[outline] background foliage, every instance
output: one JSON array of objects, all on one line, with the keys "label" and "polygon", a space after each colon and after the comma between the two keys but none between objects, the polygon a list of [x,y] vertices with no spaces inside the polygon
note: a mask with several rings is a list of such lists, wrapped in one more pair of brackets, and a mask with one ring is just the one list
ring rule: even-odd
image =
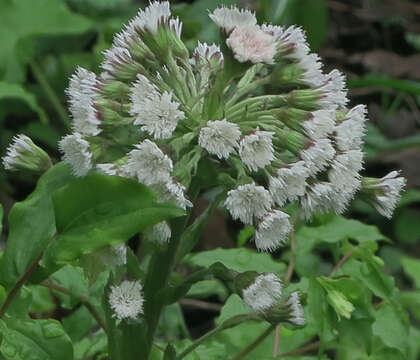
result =
[{"label": "background foliage", "polygon": [[[237,271],[253,270],[285,276],[288,261],[294,256],[295,274],[290,287],[308,290],[305,310],[310,316],[307,327],[298,331],[286,328],[281,329],[278,355],[311,344],[299,359],[311,359],[322,353],[324,358],[351,359],[418,359],[420,355],[420,169],[418,165],[420,141],[420,74],[417,66],[420,55],[420,8],[414,1],[262,0],[257,1],[213,0],[198,0],[188,4],[173,1],[173,10],[184,22],[184,34],[187,45],[192,49],[198,39],[209,42],[217,41],[218,29],[207,16],[207,10],[222,4],[249,5],[255,9],[260,20],[281,24],[298,24],[306,28],[312,49],[319,52],[329,68],[338,67],[348,75],[351,99],[354,104],[367,102],[370,112],[365,148],[367,159],[365,175],[382,176],[391,169],[402,168],[408,187],[392,220],[381,218],[366,204],[355,201],[346,217],[324,216],[297,228],[295,256],[286,250],[270,255],[255,252],[248,242],[253,232],[246,228],[239,232],[238,224],[230,221],[220,211],[211,218],[194,252],[186,257],[179,269],[183,274],[218,261]],[[4,301],[7,292],[46,246],[46,238],[63,237],[58,246],[48,248],[41,268],[33,276],[32,283],[21,290],[9,313],[18,314],[20,321],[13,321],[5,317],[0,321],[0,359],[72,359],[76,359],[101,358],[106,348],[106,337],[85,305],[93,306],[103,316],[108,316],[100,303],[107,278],[96,269],[83,272],[80,267],[66,265],[82,254],[87,255],[105,244],[127,238],[142,229],[139,219],[151,223],[160,221],[150,207],[154,200],[145,188],[128,182],[115,184],[102,178],[96,199],[85,198],[85,203],[72,203],[73,194],[87,186],[85,181],[73,182],[52,197],[48,195],[69,181],[68,169],[58,165],[42,178],[31,197],[10,210],[15,201],[21,201],[34,189],[37,179],[15,173],[0,172],[0,198],[9,221],[4,226],[2,240],[11,241],[0,267],[0,302]],[[102,59],[101,51],[110,45],[112,37],[143,3],[131,0],[0,0],[0,145],[2,154],[14,133],[24,133],[46,148],[58,159],[57,141],[69,128],[64,91],[76,65],[96,71]],[[193,340],[229,317],[246,311],[238,295],[231,295],[220,280],[203,280],[193,285],[179,303],[172,304],[164,311],[158,331],[163,344],[170,340],[179,352]],[[238,354],[268,328],[264,323],[247,323],[224,332],[198,348],[185,359],[225,359],[225,353]],[[150,221],[130,207],[130,201],[114,211],[126,219],[117,226],[101,215],[101,203],[109,203],[109,187],[115,190],[114,199],[124,197],[132,201],[141,200],[150,211]],[[246,359],[271,359],[274,345],[274,335],[269,335]],[[96,202],[99,208],[76,223],[66,223],[73,213],[87,212],[91,202]],[[197,214],[215,195],[210,193],[199,198]],[[177,215],[174,208],[159,209],[160,216],[167,218]],[[352,255],[338,270],[332,267],[350,250]],[[130,253],[131,271],[141,276],[134,254]],[[78,248],[67,245],[81,233],[86,234]],[[131,240],[133,250],[147,257],[148,248],[137,249],[138,239]],[[107,224],[102,233],[90,233],[97,221]],[[56,201],[70,203],[67,208],[57,213]],[[37,227],[20,222],[29,215]],[[54,224],[48,223],[49,213],[59,217]],[[155,359],[161,359],[161,352],[155,347]],[[173,278],[173,285],[181,280]],[[53,269],[57,270],[48,281]]]}]

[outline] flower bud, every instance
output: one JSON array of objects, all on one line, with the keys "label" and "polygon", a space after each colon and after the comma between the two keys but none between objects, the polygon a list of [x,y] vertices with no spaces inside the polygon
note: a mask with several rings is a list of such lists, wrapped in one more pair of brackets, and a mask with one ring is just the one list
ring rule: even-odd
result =
[{"label": "flower bud", "polygon": [[28,170],[38,172],[43,172],[49,169],[52,165],[51,161],[47,153],[32,142],[30,138],[24,135],[18,135],[13,138],[11,144],[8,146],[6,155],[2,158],[4,169],[14,171],[23,170]]},{"label": "flower bud", "polygon": [[301,306],[298,292],[292,292],[288,297],[284,297],[279,301],[277,302],[266,311],[263,314],[265,319],[269,322],[273,324],[277,324],[283,322],[288,322],[292,324],[297,326],[301,326],[305,325],[305,321],[302,304]]}]

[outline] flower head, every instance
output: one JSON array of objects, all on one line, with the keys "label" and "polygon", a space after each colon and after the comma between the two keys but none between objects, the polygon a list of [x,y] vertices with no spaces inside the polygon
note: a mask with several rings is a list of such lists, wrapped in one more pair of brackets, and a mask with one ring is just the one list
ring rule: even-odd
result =
[{"label": "flower head", "polygon": [[160,243],[168,243],[171,237],[171,229],[166,221],[163,221],[153,226],[149,229],[145,231],[144,236],[145,239],[151,242]]},{"label": "flower head", "polygon": [[143,306],[144,300],[142,292],[142,284],[138,281],[131,281],[125,280],[118,285],[111,286],[111,290],[108,296],[108,299],[110,306],[114,313],[113,316],[119,320],[126,320],[130,319],[133,320],[137,319],[139,315],[143,313]]},{"label": "flower head", "polygon": [[223,6],[215,9],[209,16],[216,24],[228,34],[238,26],[252,25],[256,25],[257,21],[255,15],[251,11],[234,7],[228,8]]},{"label": "flower head", "polygon": [[305,319],[302,305],[301,304],[299,298],[299,294],[298,292],[294,292],[290,294],[286,303],[288,305],[289,309],[289,321],[293,324],[299,326],[303,326],[305,323]]},{"label": "flower head", "polygon": [[227,159],[232,152],[238,147],[238,142],[241,135],[241,132],[238,125],[227,121],[224,119],[222,120],[208,121],[205,127],[200,130],[199,139],[198,141],[200,146],[207,150],[210,154],[214,154],[221,159]]},{"label": "flower head", "polygon": [[322,138],[326,138],[334,129],[335,123],[335,115],[334,111],[330,110],[318,110],[310,113],[310,120],[304,121],[302,125],[304,129],[306,134],[312,139],[316,141],[317,140]]},{"label": "flower head", "polygon": [[153,187],[158,196],[159,201],[164,202],[168,201],[173,203],[181,208],[185,210],[188,207],[192,207],[193,205],[189,199],[185,196],[185,192],[186,188],[178,182],[172,179],[164,184]]},{"label": "flower head", "polygon": [[51,161],[47,153],[36,145],[33,142],[30,138],[25,135],[20,134],[13,137],[11,144],[8,146],[6,155],[2,158],[4,169],[14,171],[20,170],[43,171],[47,170],[51,165]]},{"label": "flower head", "polygon": [[244,302],[254,310],[258,312],[263,311],[269,308],[279,300],[282,294],[282,284],[280,279],[273,273],[263,274],[256,277],[253,283],[242,292]]},{"label": "flower head", "polygon": [[80,177],[85,176],[92,167],[92,155],[89,149],[90,145],[79,133],[73,133],[75,134],[68,135],[62,138],[59,143],[59,148],[63,155],[63,161],[71,165],[73,172],[75,176]]},{"label": "flower head", "polygon": [[167,21],[171,15],[170,9],[170,5],[168,1],[158,2],[160,1],[152,1],[150,5],[143,10],[140,10],[135,18],[130,22],[129,27],[139,32],[148,31],[152,33],[152,34],[156,34],[159,24]]},{"label": "flower head", "polygon": [[274,210],[269,212],[262,217],[261,221],[258,225],[255,237],[255,243],[258,249],[264,251],[273,251],[279,247],[283,243],[284,243],[287,236],[290,232],[292,228],[289,220],[290,216],[287,214],[279,210]]},{"label": "flower head", "polygon": [[400,198],[401,194],[400,194],[406,183],[406,179],[400,176],[398,171],[393,171],[380,179],[370,178],[362,178],[363,193],[368,196],[369,202],[373,205],[380,214],[388,218],[391,218],[394,210]]},{"label": "flower head", "polygon": [[335,131],[336,135],[335,140],[340,151],[355,150],[360,148],[362,144],[362,138],[365,132],[366,113],[367,111],[365,105],[357,105],[348,112],[345,117],[344,120],[335,127]]},{"label": "flower head", "polygon": [[78,67],[75,73],[70,79],[69,87],[66,91],[69,98],[69,107],[72,117],[72,126],[74,131],[83,135],[92,136],[98,135],[101,131],[99,127],[100,124],[94,104],[94,99],[98,96],[97,89],[98,81],[95,74],[83,68]]},{"label": "flower head", "polygon": [[194,50],[192,61],[194,65],[201,63],[201,62],[210,63],[214,62],[219,65],[223,64],[224,59],[223,54],[220,49],[220,47],[215,44],[210,45],[206,43],[201,43],[199,40],[197,46]]},{"label": "flower head", "polygon": [[334,148],[331,143],[329,139],[320,139],[314,143],[306,149],[301,152],[300,155],[306,166],[311,174],[315,174],[325,169],[329,165],[330,161],[334,158],[335,152]]},{"label": "flower head", "polygon": [[243,25],[235,28],[226,41],[227,46],[231,49],[236,60],[240,62],[265,63],[270,64],[274,63],[274,57],[276,54],[276,45],[274,37],[264,32],[256,25]]},{"label": "flower head", "polygon": [[162,151],[155,143],[147,139],[140,144],[136,145],[136,149],[130,152],[127,167],[132,175],[136,177],[140,183],[147,185],[152,185],[169,182],[173,167],[172,160],[166,155]]},{"label": "flower head", "polygon": [[185,115],[179,108],[180,104],[173,100],[172,94],[166,91],[161,94],[155,86],[144,76],[138,74],[137,80],[131,90],[130,96],[131,100],[131,107],[130,112],[135,118],[134,125],[141,125],[141,129],[151,135],[156,139],[163,139],[170,138],[177,126],[179,120],[184,119]]},{"label": "flower head", "polygon": [[238,219],[247,224],[252,224],[254,217],[261,218],[271,208],[273,201],[268,191],[264,187],[255,185],[255,183],[250,183],[252,184],[241,185],[235,189],[228,192],[228,196],[225,202],[225,206],[229,211],[234,219]]},{"label": "flower head", "polygon": [[239,146],[239,154],[243,162],[250,170],[255,171],[268,165],[269,165],[274,158],[274,151],[272,141],[274,134],[274,132],[262,131],[257,128],[257,130],[246,136],[241,139]]}]

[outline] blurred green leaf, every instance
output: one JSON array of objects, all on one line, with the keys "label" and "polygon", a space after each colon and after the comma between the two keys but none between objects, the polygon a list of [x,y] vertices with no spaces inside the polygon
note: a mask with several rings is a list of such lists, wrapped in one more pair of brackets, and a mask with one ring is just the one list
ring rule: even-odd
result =
[{"label": "blurred green leaf", "polygon": [[243,246],[254,236],[256,231],[254,227],[252,226],[245,226],[239,233],[237,239],[237,246],[241,247],[242,246]]},{"label": "blurred green leaf", "polygon": [[21,277],[38,256],[40,256],[56,232],[54,210],[51,195],[55,190],[63,186],[73,178],[70,168],[65,163],[59,163],[52,168],[41,177],[34,192],[25,200],[14,205],[9,215],[9,225],[10,229],[6,247],[0,266],[0,281],[7,288],[12,287]]},{"label": "blurred green leaf", "polygon": [[413,280],[415,284],[417,289],[420,289],[420,260],[408,257],[402,257],[401,260],[402,265],[404,270]]},{"label": "blurred green leaf", "polygon": [[73,360],[73,348],[70,340],[62,326],[58,321],[50,319],[46,320],[22,320],[14,318],[3,318],[0,322],[0,333],[3,339],[0,345],[0,353],[4,359],[17,360],[35,359],[52,360]]},{"label": "blurred green leaf", "polygon": [[[85,337],[81,340],[73,344],[74,348],[74,356],[75,360],[84,360],[89,358],[101,359],[105,359],[104,354],[107,353],[107,335],[101,330],[95,333]],[[101,357],[96,355],[101,354]]]},{"label": "blurred green leaf", "polygon": [[402,91],[412,94],[416,95],[420,94],[420,82],[411,81],[392,78],[380,75],[368,75],[353,79],[349,80],[347,84],[349,88],[358,88],[372,86],[379,86],[389,88],[391,88]]},{"label": "blurred green leaf", "polygon": [[387,347],[397,349],[403,356],[407,356],[408,344],[408,329],[401,319],[401,314],[398,314],[395,309],[390,305],[382,305],[376,313],[376,319],[373,325],[373,334],[381,339],[381,340]]},{"label": "blurred green leaf", "polygon": [[[23,102],[33,111],[39,116],[40,121],[44,124],[48,122],[47,116],[44,110],[38,105],[36,97],[32,94],[30,92],[26,91],[24,87],[18,84],[9,83],[0,81],[0,100],[7,99],[15,99],[19,100]],[[0,56],[0,64],[1,62],[1,54]]]},{"label": "blurred green leaf", "polygon": [[216,279],[206,280],[200,281],[192,285],[188,292],[186,296],[194,298],[203,299],[216,295],[220,299],[223,301],[227,297],[228,293],[227,289],[225,287],[222,282]]},{"label": "blurred green leaf", "polygon": [[100,174],[93,174],[81,179],[76,179],[67,186],[56,192],[53,196],[56,223],[58,235],[56,239],[47,250],[45,254],[46,262],[66,263],[75,260],[79,257],[100,249],[108,245],[120,243],[126,241],[132,236],[148,227],[167,219],[182,216],[185,212],[170,204],[157,204],[153,193],[145,186],[136,181],[115,176],[108,176]]},{"label": "blurred green leaf", "polygon": [[420,212],[413,209],[404,209],[399,212],[394,222],[395,229],[395,233],[398,239],[402,242],[408,244],[414,244],[420,240],[420,223],[418,220],[420,217]]},{"label": "blurred green leaf", "polygon": [[273,11],[275,18],[271,19],[274,23],[289,25],[301,25],[306,31],[308,41],[313,51],[317,51],[323,44],[326,38],[328,25],[328,8],[325,0],[282,0],[272,2],[275,7]]},{"label": "blurred green leaf", "polygon": [[224,249],[218,248],[218,249],[196,253],[191,253],[184,258],[184,262],[191,265],[198,266],[206,268],[215,263],[220,262],[230,269],[240,272],[246,271],[267,272],[272,272],[280,275],[284,274],[286,268],[285,264],[274,260],[269,254],[256,252],[246,248],[230,249]]},{"label": "blurred green leaf", "polygon": [[[92,22],[86,18],[76,14],[71,13],[62,1],[52,0],[38,0],[34,1],[22,0],[0,0],[0,32],[2,35],[0,44],[2,49],[0,53],[0,77],[2,77],[7,81],[22,82],[25,76],[23,66],[29,61],[33,54],[33,50],[28,45],[27,39],[31,37],[43,35],[55,36],[60,35],[75,35],[84,33],[91,28]],[[24,40],[25,48],[18,45]]]},{"label": "blurred green leaf", "polygon": [[31,313],[37,313],[37,314],[50,312],[54,310],[56,306],[51,295],[51,293],[48,288],[38,285],[27,286],[27,289],[30,290],[32,297],[32,301],[30,306],[28,310]]},{"label": "blurred green leaf", "polygon": [[398,204],[399,207],[403,207],[411,204],[414,203],[420,202],[420,190],[416,189],[409,189],[402,193],[402,194],[401,198]]}]

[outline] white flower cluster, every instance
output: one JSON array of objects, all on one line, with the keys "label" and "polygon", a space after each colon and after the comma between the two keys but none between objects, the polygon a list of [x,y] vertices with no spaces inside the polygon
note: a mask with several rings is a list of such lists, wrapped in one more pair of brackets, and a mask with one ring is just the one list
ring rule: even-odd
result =
[{"label": "white flower cluster", "polygon": [[[116,36],[110,49],[106,51],[101,74],[97,75],[78,67],[67,92],[73,121],[73,134],[65,136],[60,142],[63,159],[71,165],[76,176],[84,176],[93,168],[105,174],[132,178],[152,188],[157,194],[159,201],[169,201],[184,209],[193,205],[184,193],[199,171],[202,158],[211,158],[210,164],[232,180],[219,184],[229,187],[225,204],[232,217],[256,228],[255,242],[258,250],[273,251],[285,242],[292,228],[289,215],[281,209],[290,202],[298,202],[303,210],[299,213],[308,220],[316,212],[333,211],[341,215],[355,195],[366,183],[359,173],[363,168],[362,138],[365,132],[366,108],[362,104],[349,110],[344,76],[337,69],[325,74],[319,56],[310,52],[303,29],[294,26],[284,27],[267,24],[259,25],[253,12],[232,7],[219,7],[208,15],[219,28],[229,54],[223,53],[218,45],[199,42],[191,56],[181,39],[182,23],[171,15],[169,1],[153,1]],[[389,217],[398,198],[402,180],[388,181],[383,178],[375,204],[380,212]],[[161,223],[146,232],[145,238],[159,242],[167,242],[172,234],[167,223]],[[282,89],[265,94],[261,91],[266,83],[274,90],[278,83]]]},{"label": "white flower cluster", "polygon": [[143,287],[140,281],[133,281],[125,280],[118,285],[111,286],[110,292],[108,297],[109,304],[114,313],[113,316],[119,320],[136,320],[139,315],[143,313],[143,306],[144,300],[142,292]]},{"label": "white flower cluster", "polygon": [[294,292],[287,296],[283,296],[283,286],[281,281],[278,276],[272,273],[257,275],[252,283],[241,291],[243,300],[253,311],[265,313],[268,320],[276,322],[287,321],[295,325],[300,326],[304,325],[305,323],[303,308],[300,302],[298,292]]}]

